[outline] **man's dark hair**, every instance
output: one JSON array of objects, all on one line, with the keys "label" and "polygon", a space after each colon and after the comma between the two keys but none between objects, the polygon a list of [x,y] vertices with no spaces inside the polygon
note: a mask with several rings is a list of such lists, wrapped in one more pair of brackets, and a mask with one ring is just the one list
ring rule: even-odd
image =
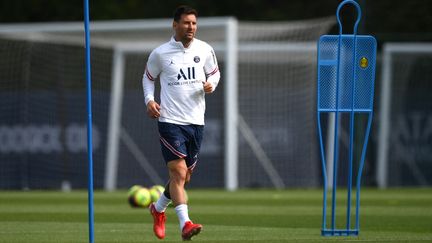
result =
[{"label": "man's dark hair", "polygon": [[186,5],[182,5],[178,7],[177,7],[175,11],[174,12],[174,21],[178,22],[183,14],[188,14],[186,15],[192,14],[196,16],[197,18],[198,14],[197,11],[191,7]]}]

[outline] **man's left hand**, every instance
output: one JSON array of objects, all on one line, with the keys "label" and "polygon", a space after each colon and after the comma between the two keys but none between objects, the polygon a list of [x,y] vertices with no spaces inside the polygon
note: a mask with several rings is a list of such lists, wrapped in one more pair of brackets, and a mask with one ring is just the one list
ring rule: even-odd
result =
[{"label": "man's left hand", "polygon": [[213,91],[213,87],[211,83],[207,81],[203,81],[202,83],[203,83],[204,92],[207,93],[212,93]]}]

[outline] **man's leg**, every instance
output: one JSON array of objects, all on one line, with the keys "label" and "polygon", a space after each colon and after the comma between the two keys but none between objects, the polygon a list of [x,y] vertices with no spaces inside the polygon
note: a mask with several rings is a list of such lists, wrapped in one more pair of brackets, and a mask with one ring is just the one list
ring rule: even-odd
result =
[{"label": "man's leg", "polygon": [[178,159],[168,162],[167,164],[169,171],[169,175],[170,179],[169,188],[171,198],[180,221],[180,229],[182,229],[186,221],[190,221],[188,215],[187,204],[184,193],[184,186],[186,182],[187,174],[188,172],[185,160],[183,159]]},{"label": "man's leg", "polygon": [[175,210],[180,222],[180,229],[182,232],[182,236],[183,240],[190,240],[192,237],[200,232],[203,226],[199,224],[193,224],[189,217],[187,204],[184,189],[185,184],[190,181],[190,175],[191,171],[187,167],[186,163],[184,159],[179,159],[172,161],[168,162],[169,173],[170,179],[170,186],[169,184],[171,198],[175,207]]},{"label": "man's leg", "polygon": [[155,204],[155,207],[158,212],[165,212],[165,211],[171,202],[171,197],[169,191],[169,180],[167,184],[166,184],[164,192],[161,195]]}]

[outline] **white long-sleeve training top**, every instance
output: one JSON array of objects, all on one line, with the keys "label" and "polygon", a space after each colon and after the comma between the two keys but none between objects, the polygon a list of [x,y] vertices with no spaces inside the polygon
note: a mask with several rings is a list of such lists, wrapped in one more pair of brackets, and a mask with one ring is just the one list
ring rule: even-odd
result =
[{"label": "white long-sleeve training top", "polygon": [[203,81],[211,82],[214,90],[220,79],[220,74],[215,54],[213,48],[205,42],[194,38],[188,48],[184,48],[183,44],[177,41],[172,37],[170,41],[165,43],[153,50],[149,57],[142,81],[144,90],[145,104],[154,99],[155,81],[158,76],[161,85],[160,106],[161,107],[159,121],[185,125],[191,124],[204,125],[205,103],[205,93],[203,87]]}]

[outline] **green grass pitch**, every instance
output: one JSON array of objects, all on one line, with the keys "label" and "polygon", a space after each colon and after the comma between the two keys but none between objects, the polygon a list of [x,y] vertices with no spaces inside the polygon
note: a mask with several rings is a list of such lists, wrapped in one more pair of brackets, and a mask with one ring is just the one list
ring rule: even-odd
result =
[{"label": "green grass pitch", "polygon": [[[362,242],[432,242],[432,189],[395,189],[387,190],[363,189],[361,193],[360,237],[320,237],[322,202],[322,190],[242,190],[236,193],[219,190],[188,190],[190,215],[193,220],[204,225],[203,231],[192,240],[196,242],[227,242],[231,243],[246,242],[343,242],[347,241]],[[26,191],[22,192],[0,191],[0,243],[61,243],[66,242],[75,243],[88,242],[87,191],[75,191],[68,193],[53,191]],[[127,202],[126,191],[108,193],[97,191],[95,195],[95,243],[176,242],[181,242],[177,218],[172,207],[168,209],[167,220],[167,236],[163,241],[157,240],[152,232],[152,221],[147,209],[130,208]],[[339,207],[338,213],[343,214],[344,207]],[[339,216],[337,221],[344,221]]]}]

